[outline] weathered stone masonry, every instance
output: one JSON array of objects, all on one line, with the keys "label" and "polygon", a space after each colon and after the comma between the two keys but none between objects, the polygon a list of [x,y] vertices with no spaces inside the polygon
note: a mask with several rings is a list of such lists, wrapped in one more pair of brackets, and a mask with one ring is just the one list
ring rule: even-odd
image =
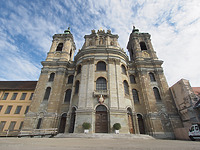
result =
[{"label": "weathered stone masonry", "polygon": [[157,58],[156,53],[152,46],[149,33],[140,33],[138,29],[133,28],[127,47],[130,55],[130,60],[118,43],[118,35],[113,35],[109,29],[106,33],[104,30],[92,31],[90,35],[85,35],[85,43],[74,58],[75,49],[76,49],[72,34],[69,29],[62,34],[55,34],[53,37],[52,45],[45,61],[41,62],[43,66],[39,80],[36,87],[32,103],[29,112],[26,116],[24,124],[24,128],[51,128],[58,127],[60,133],[83,133],[82,123],[87,122],[91,123],[90,133],[113,133],[114,131],[112,127],[114,123],[120,123],[122,127],[119,133],[146,134],[161,138],[174,138],[173,129],[182,125],[176,110],[170,94],[168,86],[161,66],[163,62]]}]

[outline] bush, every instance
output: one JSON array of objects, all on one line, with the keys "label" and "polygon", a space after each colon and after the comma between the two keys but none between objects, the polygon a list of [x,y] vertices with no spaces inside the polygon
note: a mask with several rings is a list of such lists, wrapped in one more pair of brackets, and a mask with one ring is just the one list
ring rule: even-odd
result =
[{"label": "bush", "polygon": [[114,129],[117,130],[121,129],[121,124],[119,123],[115,123],[113,126]]},{"label": "bush", "polygon": [[87,122],[84,122],[82,125],[82,126],[84,129],[88,129],[91,128],[91,124]]}]

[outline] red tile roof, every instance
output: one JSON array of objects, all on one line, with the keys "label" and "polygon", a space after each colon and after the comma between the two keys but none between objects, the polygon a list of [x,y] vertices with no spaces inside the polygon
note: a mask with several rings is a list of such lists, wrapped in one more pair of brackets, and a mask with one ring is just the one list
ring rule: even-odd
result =
[{"label": "red tile roof", "polygon": [[193,94],[200,95],[200,87],[192,87],[192,88],[194,92],[195,93]]},{"label": "red tile roof", "polygon": [[36,86],[37,82],[38,81],[0,81],[0,90],[34,90]]}]

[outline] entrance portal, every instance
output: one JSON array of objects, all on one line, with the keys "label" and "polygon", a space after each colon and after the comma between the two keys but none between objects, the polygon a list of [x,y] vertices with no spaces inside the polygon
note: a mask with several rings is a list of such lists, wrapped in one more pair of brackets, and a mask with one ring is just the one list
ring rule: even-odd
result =
[{"label": "entrance portal", "polygon": [[65,113],[63,114],[62,115],[60,120],[59,133],[64,133],[65,131],[66,120],[67,114]]},{"label": "entrance portal", "polygon": [[137,113],[138,122],[140,134],[145,134],[145,128],[143,119],[142,115],[138,114]]},{"label": "entrance portal", "polygon": [[107,108],[105,106],[101,105],[99,105],[98,107],[97,105],[96,111],[96,115],[95,128],[95,132],[98,133],[108,133],[108,121]]},{"label": "entrance portal", "polygon": [[132,112],[131,108],[128,108],[127,111],[128,118],[129,132],[132,134],[134,134],[133,119]]},{"label": "entrance portal", "polygon": [[75,113],[76,109],[76,108],[73,107],[72,110],[71,118],[70,123],[69,133],[73,133],[74,131],[75,120],[76,116],[76,111]]}]

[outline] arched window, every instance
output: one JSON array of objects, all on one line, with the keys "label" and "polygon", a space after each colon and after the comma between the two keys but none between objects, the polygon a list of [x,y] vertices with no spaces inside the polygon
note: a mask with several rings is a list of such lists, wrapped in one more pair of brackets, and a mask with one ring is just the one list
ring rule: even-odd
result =
[{"label": "arched window", "polygon": [[73,80],[74,76],[72,75],[71,74],[68,78],[68,84],[72,84],[73,82]]},{"label": "arched window", "polygon": [[135,103],[138,103],[139,101],[138,91],[136,89],[132,89],[133,99]]},{"label": "arched window", "polygon": [[51,87],[47,87],[45,93],[43,101],[44,99],[44,101],[48,101],[50,95],[51,89]]},{"label": "arched window", "polygon": [[154,74],[150,72],[149,74],[150,80],[151,82],[155,82],[156,80]]},{"label": "arched window", "polygon": [[97,64],[97,71],[106,71],[106,63],[102,61],[99,61]]},{"label": "arched window", "polygon": [[96,82],[96,90],[102,90],[100,91],[107,90],[107,82],[105,78],[101,77],[99,77]]},{"label": "arched window", "polygon": [[153,89],[156,101],[161,101],[161,98],[158,88],[154,87]]},{"label": "arched window", "polygon": [[55,73],[51,73],[49,78],[49,82],[53,82],[54,81]]},{"label": "arched window", "polygon": [[69,89],[68,89],[65,94],[64,104],[65,103],[70,102],[71,95],[71,91],[73,90]]},{"label": "arched window", "polygon": [[81,73],[81,65],[78,65],[77,70],[77,74]]},{"label": "arched window", "polygon": [[78,94],[79,90],[79,86],[80,82],[77,80],[75,84],[75,94]]},{"label": "arched window", "polygon": [[128,76],[130,77],[130,82],[134,84],[136,83],[135,76],[133,75]]},{"label": "arched window", "polygon": [[72,48],[70,51],[70,58],[71,60],[72,52]]},{"label": "arched window", "polygon": [[140,42],[140,46],[141,50],[147,50],[147,48],[145,42]]},{"label": "arched window", "polygon": [[126,74],[126,69],[124,65],[121,65],[122,73],[125,74]]},{"label": "arched window", "polygon": [[123,82],[124,88],[124,93],[129,95],[129,90],[128,83],[125,79]]},{"label": "arched window", "polygon": [[102,111],[107,112],[107,108],[103,105],[99,105],[96,107],[96,111],[99,112],[101,111],[102,113]]},{"label": "arched window", "polygon": [[62,51],[63,45],[63,43],[59,43],[57,47],[56,51]]}]

